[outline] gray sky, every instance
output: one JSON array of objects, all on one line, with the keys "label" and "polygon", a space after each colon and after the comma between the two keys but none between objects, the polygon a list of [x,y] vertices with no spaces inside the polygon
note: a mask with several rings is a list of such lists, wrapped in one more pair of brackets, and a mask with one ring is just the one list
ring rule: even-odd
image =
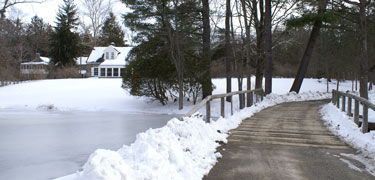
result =
[{"label": "gray sky", "polygon": [[[25,22],[30,22],[31,18],[32,17],[36,15],[43,18],[44,21],[49,23],[53,26],[56,19],[56,14],[58,10],[59,6],[64,2],[61,0],[45,0],[47,1],[43,3],[25,4],[21,4],[15,5],[12,9],[8,11],[7,16],[11,18],[12,19],[14,19],[18,17],[24,21]],[[116,15],[117,16],[117,20],[120,21],[121,15],[123,13],[127,11],[128,11],[125,5],[117,0],[112,0],[113,4],[113,11]],[[81,4],[80,0],[75,0],[75,5],[76,3],[78,7],[78,11],[82,11]],[[82,13],[79,18],[83,17]]]}]

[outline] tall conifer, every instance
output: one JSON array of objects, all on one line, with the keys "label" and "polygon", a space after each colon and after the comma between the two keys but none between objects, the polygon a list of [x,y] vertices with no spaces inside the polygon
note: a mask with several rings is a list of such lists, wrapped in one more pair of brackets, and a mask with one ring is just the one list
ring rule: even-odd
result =
[{"label": "tall conifer", "polygon": [[116,18],[112,12],[110,12],[109,17],[107,17],[101,30],[100,35],[100,45],[104,46],[108,46],[109,44],[114,43],[116,47],[117,46],[121,46],[120,47],[125,45],[124,40],[125,33],[123,31],[118,23],[117,24]]},{"label": "tall conifer", "polygon": [[77,10],[75,3],[74,5],[74,0],[63,0],[64,4],[60,6],[56,17],[57,21],[56,23],[56,27],[54,27],[54,31],[51,38],[51,54],[52,62],[58,66],[70,66],[75,64],[74,58],[78,57],[80,54],[79,38],[79,34],[74,32],[77,28],[78,23]]}]

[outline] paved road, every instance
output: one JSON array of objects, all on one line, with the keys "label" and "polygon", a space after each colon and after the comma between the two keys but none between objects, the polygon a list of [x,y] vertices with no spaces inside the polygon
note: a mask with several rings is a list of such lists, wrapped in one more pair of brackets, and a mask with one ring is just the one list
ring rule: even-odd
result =
[{"label": "paved road", "polygon": [[292,180],[296,179],[301,180],[350,180],[375,179],[375,177],[366,172],[364,165],[357,161],[341,156],[340,153],[355,154],[354,150],[342,142],[328,131],[320,118],[319,110],[321,105],[327,103],[327,101],[310,101],[306,102],[300,102],[286,103],[268,108],[243,121],[243,123],[236,129],[231,131],[229,139],[229,143],[223,146],[219,150],[223,156],[210,172],[204,179],[207,180],[218,180],[222,179],[235,180],[256,180],[260,179],[269,180]]}]

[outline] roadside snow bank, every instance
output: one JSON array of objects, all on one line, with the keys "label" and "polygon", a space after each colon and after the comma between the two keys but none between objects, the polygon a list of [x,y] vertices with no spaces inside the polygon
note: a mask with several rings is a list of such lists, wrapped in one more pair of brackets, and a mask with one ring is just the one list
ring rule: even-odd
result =
[{"label": "roadside snow bank", "polygon": [[132,179],[175,180],[184,179],[195,180],[202,179],[210,170],[221,156],[215,149],[220,146],[219,142],[227,143],[228,131],[238,126],[244,119],[265,108],[285,102],[312,100],[330,98],[330,94],[326,93],[312,92],[300,93],[302,94],[291,93],[284,95],[278,95],[272,94],[268,96],[261,102],[251,107],[242,110],[227,118],[220,118],[216,121],[209,123],[204,122],[202,115],[196,114],[192,117],[184,118],[184,122],[174,118],[168,122],[166,126],[158,129],[150,129],[143,133],[138,134],[135,142],[129,146],[124,146],[116,152],[108,150],[96,150],[83,167],[83,171],[78,172],[74,174],[59,178],[57,180],[117,180]]},{"label": "roadside snow bank", "polygon": [[364,155],[372,159],[375,159],[375,132],[373,131],[365,134],[361,133],[361,129],[355,124],[353,118],[348,116],[343,112],[338,109],[331,103],[325,105],[321,110],[322,118],[326,123],[331,131],[335,134],[339,136],[346,142],[355,148],[360,150]]}]

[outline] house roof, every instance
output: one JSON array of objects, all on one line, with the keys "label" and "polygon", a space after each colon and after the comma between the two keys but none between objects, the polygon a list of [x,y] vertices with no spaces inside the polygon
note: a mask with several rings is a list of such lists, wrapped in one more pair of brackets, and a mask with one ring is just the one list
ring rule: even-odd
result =
[{"label": "house roof", "polygon": [[21,63],[23,65],[48,65],[50,61],[50,58],[46,57],[42,57],[42,56],[38,59],[34,59],[33,61]]},{"label": "house roof", "polygon": [[[122,66],[125,65],[126,61],[125,60],[132,47],[115,47],[111,45],[107,47],[94,47],[94,48],[88,58],[87,63],[98,63],[103,62],[99,65],[107,66],[111,66],[120,65]],[[108,47],[112,47],[120,54],[118,54],[116,59],[105,60],[103,63],[104,52]]]}]

